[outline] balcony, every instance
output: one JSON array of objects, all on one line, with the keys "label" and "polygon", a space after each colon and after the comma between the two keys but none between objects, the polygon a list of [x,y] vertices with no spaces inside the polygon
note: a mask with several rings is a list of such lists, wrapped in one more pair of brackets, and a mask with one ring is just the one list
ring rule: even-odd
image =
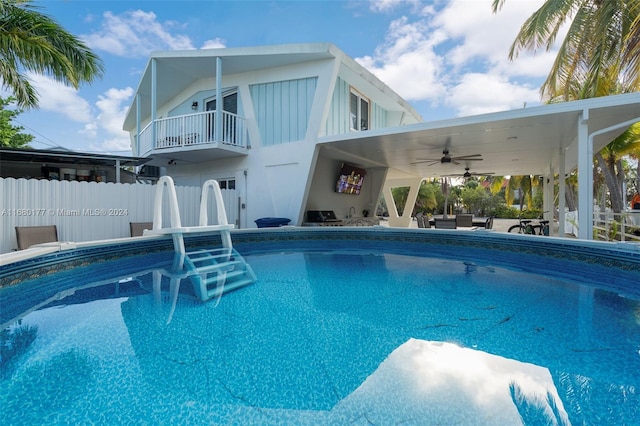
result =
[{"label": "balcony", "polygon": [[221,131],[216,133],[216,110],[157,119],[145,127],[140,134],[138,146],[138,157],[152,157],[153,161],[159,165],[166,164],[164,160],[199,162],[247,155],[247,133],[246,122],[244,118],[230,112],[222,111],[221,124]]}]

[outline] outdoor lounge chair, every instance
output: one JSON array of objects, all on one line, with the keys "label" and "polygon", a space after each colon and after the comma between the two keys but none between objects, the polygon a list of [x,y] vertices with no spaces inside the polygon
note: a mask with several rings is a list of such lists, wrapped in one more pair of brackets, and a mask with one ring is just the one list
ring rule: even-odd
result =
[{"label": "outdoor lounge chair", "polygon": [[49,225],[47,226],[19,226],[15,228],[17,240],[18,250],[22,250],[37,244],[52,242],[57,242],[58,238],[56,225]]},{"label": "outdoor lounge chair", "polygon": [[435,228],[438,229],[456,229],[456,219],[454,218],[435,218]]},{"label": "outdoor lounge chair", "polygon": [[144,229],[151,230],[153,229],[153,222],[130,222],[130,236],[132,237],[136,237],[143,236]]},{"label": "outdoor lounge chair", "polygon": [[455,219],[456,221],[456,226],[459,227],[472,227],[473,225],[473,215],[471,214],[457,214]]},{"label": "outdoor lounge chair", "polygon": [[416,219],[418,227],[419,228],[430,228],[431,226],[428,217],[427,217],[421,212],[416,214]]}]

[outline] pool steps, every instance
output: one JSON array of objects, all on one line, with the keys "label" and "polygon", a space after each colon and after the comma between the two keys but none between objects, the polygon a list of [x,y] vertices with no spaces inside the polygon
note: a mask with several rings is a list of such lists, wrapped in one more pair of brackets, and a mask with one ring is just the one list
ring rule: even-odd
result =
[{"label": "pool steps", "polygon": [[[181,223],[174,183],[171,177],[163,176],[158,181],[155,195],[154,206],[153,229],[144,231],[144,236],[163,235],[171,235],[173,239],[174,250],[178,258],[174,265],[177,270],[187,269],[190,273],[194,288],[199,298],[204,301],[220,296],[225,292],[256,282],[256,277],[251,267],[233,247],[229,230],[234,229],[234,225],[228,224],[224,203],[218,182],[214,180],[208,180],[203,184],[200,206],[199,226],[183,227]],[[215,234],[219,234],[222,246],[221,248],[199,250],[187,252],[184,243],[184,234]],[[208,210],[209,194],[211,190],[215,199],[217,225],[209,225]],[[169,199],[170,227],[164,228],[162,215],[163,197],[166,190]]]}]

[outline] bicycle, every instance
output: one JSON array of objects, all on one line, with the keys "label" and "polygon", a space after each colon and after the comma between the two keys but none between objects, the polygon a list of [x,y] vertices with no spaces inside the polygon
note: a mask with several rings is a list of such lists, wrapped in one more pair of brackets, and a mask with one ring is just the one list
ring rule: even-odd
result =
[{"label": "bicycle", "polygon": [[519,223],[510,227],[508,230],[509,233],[518,233],[532,235],[541,235],[548,236],[550,228],[549,227],[549,221],[547,220],[539,219],[539,224],[532,224],[533,220],[529,219],[523,219],[519,216]]}]

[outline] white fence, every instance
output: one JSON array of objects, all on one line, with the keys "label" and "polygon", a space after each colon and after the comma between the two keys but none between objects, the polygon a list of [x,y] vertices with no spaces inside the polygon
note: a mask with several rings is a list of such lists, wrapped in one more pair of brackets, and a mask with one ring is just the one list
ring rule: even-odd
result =
[{"label": "white fence", "polygon": [[623,241],[640,242],[640,211],[637,210],[623,213],[603,212],[599,211],[594,212],[594,239],[609,241]]},{"label": "white fence", "polygon": [[[0,253],[6,253],[17,248],[15,233],[15,226],[57,225],[59,240],[77,242],[126,237],[130,236],[129,222],[151,222],[153,218],[153,205],[156,185],[138,184],[126,184],[26,179],[0,178]],[[176,189],[181,218],[183,226],[193,226],[198,224],[201,188],[177,186]],[[223,191],[229,223],[235,223],[237,215],[235,190]],[[164,204],[163,220],[168,223],[169,218],[168,203]]]}]

